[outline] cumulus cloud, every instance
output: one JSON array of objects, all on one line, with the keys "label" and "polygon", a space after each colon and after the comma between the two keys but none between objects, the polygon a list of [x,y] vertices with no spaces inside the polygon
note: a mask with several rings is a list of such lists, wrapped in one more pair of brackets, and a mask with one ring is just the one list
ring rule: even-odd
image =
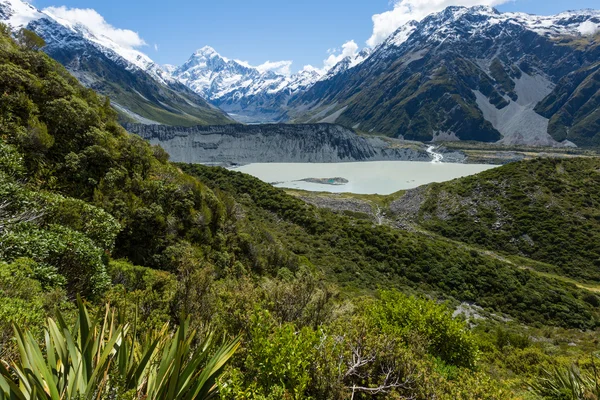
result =
[{"label": "cumulus cloud", "polygon": [[341,49],[329,49],[328,51],[329,57],[324,60],[324,67],[323,67],[325,71],[329,70],[345,58],[351,56],[349,57],[354,57],[359,51],[359,47],[354,40],[350,40],[342,45]]},{"label": "cumulus cloud", "polygon": [[60,19],[65,20],[75,25],[79,24],[84,26],[97,36],[103,36],[108,38],[123,47],[131,49],[146,45],[146,42],[135,32],[130,30],[117,28],[111,25],[105,20],[103,16],[93,9],[87,9],[69,8],[62,6],[60,7],[50,7],[43,10],[46,13]]},{"label": "cumulus cloud", "polygon": [[318,72],[321,70],[311,65],[305,65],[300,72]]},{"label": "cumulus cloud", "polygon": [[581,24],[578,29],[581,34],[584,35],[593,35],[598,32],[600,31],[600,24],[595,23],[589,20]]},{"label": "cumulus cloud", "polygon": [[267,72],[268,71],[272,71],[278,74],[289,76],[291,73],[292,61],[280,61],[274,62],[268,61],[256,67],[261,73]]},{"label": "cumulus cloud", "polygon": [[255,66],[251,65],[249,62],[237,59],[233,60],[243,66],[249,68],[253,68],[257,69],[260,73],[264,73],[268,71],[271,71],[281,75],[285,75],[287,76],[291,75],[291,68],[294,61],[275,61],[277,62],[267,61],[261,65]]},{"label": "cumulus cloud", "polygon": [[420,21],[429,14],[441,11],[449,6],[465,6],[469,7],[479,5],[496,6],[507,2],[510,0],[395,0],[394,5],[392,10],[372,16],[373,24],[373,32],[367,43],[370,47],[374,47],[382,42],[402,25],[412,20]]}]

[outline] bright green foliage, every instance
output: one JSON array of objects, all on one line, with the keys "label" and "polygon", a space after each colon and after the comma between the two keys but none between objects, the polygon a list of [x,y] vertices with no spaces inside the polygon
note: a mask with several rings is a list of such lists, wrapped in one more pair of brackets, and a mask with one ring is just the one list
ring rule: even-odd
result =
[{"label": "bright green foliage", "polygon": [[223,379],[221,397],[228,399],[348,399],[400,399],[404,398],[427,399],[433,398],[454,399],[500,399],[509,398],[508,394],[486,376],[468,369],[445,365],[436,361],[426,348],[427,341],[417,333],[402,337],[388,329],[385,331],[361,313],[343,313],[339,317],[315,330],[308,327],[300,328],[289,322],[279,325],[273,315],[264,311],[256,311],[250,318],[246,344],[240,351],[239,356]]},{"label": "bright green foliage", "polygon": [[21,45],[30,50],[38,50],[45,46],[46,44],[44,40],[34,32],[23,28],[18,32],[17,39]]},{"label": "bright green foliage", "polygon": [[448,308],[443,305],[438,305],[431,301],[407,296],[399,292],[389,291],[381,291],[377,301],[370,302],[365,305],[367,316],[382,332],[407,339],[413,335],[421,336],[425,341],[427,351],[434,356],[439,357],[445,362],[454,365],[466,367],[474,367],[477,359],[477,348],[475,340],[464,322],[453,318]]},{"label": "bright green foliage", "polygon": [[[143,392],[143,398],[155,400],[186,400],[205,399],[213,397],[218,393],[218,387],[216,383],[216,379],[222,371],[225,365],[239,346],[239,340],[235,340],[217,349],[212,357],[209,357],[213,338],[211,334],[194,352],[192,345],[196,331],[188,332],[189,321],[186,321],[179,327],[171,340],[166,340],[163,345],[163,351],[159,363],[150,367],[147,377],[141,376],[147,380],[147,388]],[[141,363],[136,366],[138,370],[145,365]]]},{"label": "bright green foliage", "polygon": [[5,260],[10,261],[23,257],[31,258],[36,261],[36,278],[46,286],[61,286],[67,283],[67,287],[72,294],[81,293],[88,295],[96,295],[103,292],[109,283],[105,271],[105,253],[113,248],[115,239],[120,227],[114,218],[102,210],[82,201],[63,197],[56,194],[32,190],[21,183],[23,165],[13,146],[3,144],[0,153],[0,162],[4,164],[4,175],[0,173],[0,194],[4,200],[0,208],[0,254]]},{"label": "bright green foliage", "polygon": [[177,289],[177,277],[167,272],[133,265],[124,260],[110,261],[108,270],[113,286],[106,295],[106,300],[118,307],[127,320],[131,320],[135,318],[138,322],[138,331],[145,331],[159,328],[165,323],[169,321],[173,315],[172,308],[176,299]]},{"label": "bright green foliage", "polygon": [[61,224],[81,233],[93,240],[95,245],[101,249],[107,251],[112,251],[115,244],[115,240],[121,229],[120,224],[109,214],[103,210],[83,201],[71,198],[64,198],[55,196],[48,205],[45,210],[44,220],[50,224]]},{"label": "bright green foliage", "polygon": [[[127,257],[137,264],[157,268],[169,269],[174,261],[164,254],[167,249],[182,242],[206,246],[210,254],[212,245],[221,246],[214,238],[223,221],[222,206],[216,196],[197,181],[186,176],[166,162],[166,158],[140,138],[128,135],[117,123],[109,102],[82,86],[62,67],[42,53],[21,48],[8,37],[0,36],[0,79],[2,90],[0,101],[0,138],[2,142],[2,165],[7,174],[27,175],[32,191],[47,190],[84,201],[87,205],[72,199],[52,199],[31,204],[15,199],[12,206],[24,212],[34,211],[44,216],[43,223],[64,225],[88,237],[101,251],[114,252],[119,257]],[[90,266],[91,258],[86,256],[87,263],[80,267],[92,275],[101,269],[95,261]],[[24,251],[16,251],[13,256],[27,255],[39,260],[46,259]],[[28,234],[39,238],[43,233],[33,227]],[[89,249],[75,234],[69,234]],[[52,235],[56,236],[56,229],[52,228]]]},{"label": "bright green foliage", "polygon": [[15,328],[20,358],[7,367],[0,363],[0,398],[39,400],[43,399],[106,398],[125,395],[133,399],[166,400],[207,399],[218,393],[215,381],[225,364],[239,346],[238,341],[234,341],[215,350],[211,357],[212,339],[211,335],[196,348],[191,347],[196,333],[188,331],[188,321],[181,325],[173,335],[169,333],[167,324],[159,332],[149,332],[141,342],[136,336],[135,327],[119,322],[118,317],[110,307],[96,319],[90,319],[86,306],[80,301],[77,321],[73,327],[68,326],[59,313],[57,322],[49,318],[45,334],[45,352],[40,347],[31,332]]},{"label": "bright green foliage", "polygon": [[20,177],[25,173],[25,169],[23,163],[23,157],[17,150],[14,146],[11,146],[0,140],[0,174],[2,174],[3,180],[12,178],[12,179]]},{"label": "bright green foliage", "polygon": [[316,348],[320,341],[319,334],[309,328],[297,329],[292,323],[287,323],[281,326],[276,326],[267,311],[258,312],[252,317],[248,339],[248,346],[245,351],[246,357],[242,372],[238,370],[232,372],[231,388],[226,386],[223,397],[227,399],[231,398],[276,399],[282,398],[297,399],[305,399],[310,380],[310,368],[316,355]]},{"label": "bright green foliage", "polygon": [[41,264],[55,267],[57,272],[68,279],[67,289],[71,293],[79,293],[92,296],[101,294],[110,285],[102,259],[103,251],[96,246],[92,240],[80,233],[59,225],[51,225],[46,229],[42,229],[30,224],[25,224],[2,236],[2,244],[3,248],[0,252],[3,258],[10,261],[24,257],[31,258]]},{"label": "bright green foliage", "polygon": [[[74,329],[70,329],[59,315],[58,323],[49,318],[45,335],[46,357],[31,333],[15,328],[20,357],[19,361],[12,364],[8,370],[4,367],[0,370],[0,387],[6,396],[13,398],[48,399],[75,398],[89,398],[104,391],[106,386],[108,377],[106,375],[130,326],[118,326],[113,315],[107,311],[104,321],[92,321],[82,303],[80,303],[77,323]],[[12,380],[12,374],[17,376],[18,386]]]},{"label": "bright green foliage", "polygon": [[[8,345],[5,349],[0,348],[0,354],[12,351],[11,346],[6,339],[12,335],[12,323],[27,327],[38,336],[44,323],[46,314],[52,300],[61,300],[61,292],[50,294],[51,290],[45,290],[41,282],[51,280],[53,277],[44,276],[40,266],[31,260],[25,259],[19,259],[12,263],[0,262],[0,343]],[[55,308],[61,304],[53,304]]]}]

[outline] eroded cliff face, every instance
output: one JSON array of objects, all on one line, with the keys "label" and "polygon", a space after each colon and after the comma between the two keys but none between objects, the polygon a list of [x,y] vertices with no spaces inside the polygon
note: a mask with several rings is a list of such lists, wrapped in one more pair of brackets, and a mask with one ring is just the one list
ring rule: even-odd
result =
[{"label": "eroded cliff face", "polygon": [[195,163],[238,164],[265,162],[335,162],[398,160],[429,161],[430,157],[424,150],[399,146],[393,142],[378,138],[367,138],[359,136],[352,130],[333,124],[277,125],[241,125],[178,127],[154,125],[129,124],[124,127],[130,132],[140,136],[154,144],[162,146],[171,156],[171,160],[176,162]]}]

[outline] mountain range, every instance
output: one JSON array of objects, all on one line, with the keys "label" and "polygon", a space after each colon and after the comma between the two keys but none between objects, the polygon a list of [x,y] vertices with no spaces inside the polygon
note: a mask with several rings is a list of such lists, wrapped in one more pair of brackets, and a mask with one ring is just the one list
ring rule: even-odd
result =
[{"label": "mountain range", "polygon": [[19,0],[0,0],[0,19],[15,28],[28,27],[46,40],[45,51],[64,65],[85,85],[109,96],[124,122],[191,126],[237,122],[248,123],[336,123],[357,131],[410,140],[429,141],[468,140],[514,145],[573,146],[594,146],[600,143],[600,10],[569,11],[553,16],[538,16],[521,13],[502,13],[491,7],[449,7],[422,20],[407,22],[374,49],[367,48],[342,60],[327,71],[308,67],[295,74],[284,74],[225,57],[209,46],[198,49],[182,66],[159,66],[143,53],[122,47],[105,37],[99,37],[83,26],[64,21],[48,12],[43,12]]},{"label": "mountain range", "polygon": [[586,115],[570,115],[570,119],[555,116],[561,107],[541,107],[553,98],[558,102],[568,102],[574,91],[565,87],[573,78],[570,74],[588,75],[589,66],[598,61],[598,28],[600,24],[600,12],[590,10],[563,13],[552,17],[541,17],[518,13],[501,13],[490,7],[450,7],[442,12],[431,15],[420,22],[409,23],[394,33],[361,64],[328,80],[317,83],[291,103],[295,112],[294,119],[301,121],[324,119],[365,131],[424,141],[449,140],[475,140],[508,144],[568,145],[596,143],[599,137],[583,137],[580,131],[574,131],[564,124],[580,124]]},{"label": "mountain range", "polygon": [[96,34],[82,24],[74,24],[48,12],[44,12],[21,0],[0,0],[0,22],[4,22],[15,31],[24,28],[34,31],[46,41],[45,52],[61,63],[86,86],[110,97],[113,106],[119,113],[122,121],[178,125],[219,124],[233,122],[226,114],[178,81],[143,53],[123,47],[107,37]]},{"label": "mountain range", "polygon": [[593,10],[571,11],[547,17],[518,13],[502,13],[490,7],[450,7],[419,22],[412,21],[402,26],[377,48],[364,50],[353,57],[347,57],[320,77],[316,71],[303,71],[290,77],[259,71],[223,57],[208,47],[199,50],[183,65],[175,69],[172,76],[243,122],[336,123],[365,132],[422,141],[471,140],[513,145],[582,146],[599,144],[598,75],[600,12]]}]

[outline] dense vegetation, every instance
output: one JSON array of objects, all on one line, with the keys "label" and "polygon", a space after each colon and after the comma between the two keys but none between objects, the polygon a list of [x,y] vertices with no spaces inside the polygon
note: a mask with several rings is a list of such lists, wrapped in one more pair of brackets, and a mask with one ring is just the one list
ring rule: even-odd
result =
[{"label": "dense vegetation", "polygon": [[[92,319],[83,303],[78,299],[78,313],[74,329],[67,325],[59,312],[57,322],[50,318],[46,326],[45,351],[40,348],[34,336],[28,331],[15,330],[16,339],[21,357],[17,362],[7,366],[0,364],[0,398],[33,399],[38,398],[52,400],[82,398],[89,399],[94,398],[177,399],[186,400],[212,398],[218,393],[216,379],[226,363],[239,345],[238,339],[218,349],[212,357],[207,356],[213,347],[212,334],[198,347],[193,347],[196,331],[189,332],[189,321],[184,321],[171,336],[167,323],[158,331],[144,333],[141,339],[131,325],[122,321],[108,305],[103,319]],[[17,387],[12,379],[17,375],[21,384]]]},{"label": "dense vegetation", "polygon": [[594,307],[586,302],[590,294],[569,285],[543,278],[531,272],[517,268],[507,263],[451,243],[434,239],[428,235],[414,234],[384,226],[374,226],[370,220],[352,218],[310,206],[279,189],[244,174],[196,165],[182,166],[182,168],[215,188],[237,194],[238,198],[249,210],[248,215],[253,225],[269,232],[287,248],[325,270],[326,274],[342,285],[354,288],[405,287],[446,294],[463,301],[474,302],[485,307],[510,314],[525,321],[588,328],[594,327],[596,323]]},{"label": "dense vegetation", "polygon": [[[78,84],[62,67],[37,50],[36,40],[16,42],[2,28],[0,50],[0,398],[53,399],[75,397],[141,399],[204,398],[193,393],[219,393],[223,399],[387,398],[503,399],[524,391],[545,369],[562,367],[597,349],[585,332],[565,328],[591,329],[597,325],[598,301],[594,295],[571,285],[524,270],[473,249],[426,233],[410,233],[374,224],[360,215],[340,215],[311,206],[251,177],[218,168],[172,165],[164,151],[126,133],[117,123],[110,102]],[[459,301],[475,302],[486,309],[471,307],[487,319],[467,322],[451,314]],[[223,364],[237,345],[237,336],[241,344],[224,369]],[[565,344],[572,340],[583,344],[575,350]],[[500,312],[515,318],[511,324]]]},{"label": "dense vegetation", "polygon": [[565,276],[600,282],[600,159],[594,158],[555,159],[549,158],[511,164],[475,176],[440,184],[434,184],[422,190],[422,203],[415,217],[422,226],[447,237],[512,254],[521,255],[550,264],[556,268],[546,267]]}]

